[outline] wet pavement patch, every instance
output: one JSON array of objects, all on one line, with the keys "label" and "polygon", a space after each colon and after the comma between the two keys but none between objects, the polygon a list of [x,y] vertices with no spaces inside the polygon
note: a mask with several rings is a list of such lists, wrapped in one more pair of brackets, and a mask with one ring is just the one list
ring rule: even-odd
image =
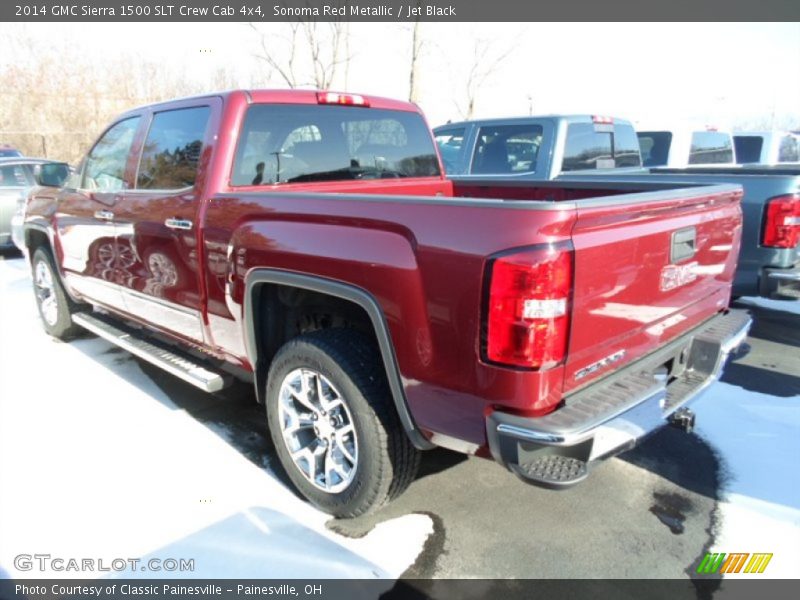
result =
[{"label": "wet pavement patch", "polygon": [[415,562],[401,575],[401,579],[424,579],[436,577],[438,561],[445,553],[445,539],[446,541],[445,529],[443,520],[436,514],[427,511],[423,511],[417,514],[425,514],[430,518],[433,524],[433,533],[429,535],[425,542],[422,552],[418,556]]},{"label": "wet pavement patch", "polygon": [[686,514],[692,511],[693,505],[691,501],[688,497],[675,493],[666,493],[654,492],[653,495],[655,502],[649,509],[659,520],[669,528],[672,533],[678,535],[684,533],[684,523],[686,518]]}]

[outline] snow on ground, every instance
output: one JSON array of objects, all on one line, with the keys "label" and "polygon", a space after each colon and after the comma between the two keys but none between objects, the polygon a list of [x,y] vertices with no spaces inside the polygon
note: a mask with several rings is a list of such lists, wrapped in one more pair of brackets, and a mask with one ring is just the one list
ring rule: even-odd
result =
[{"label": "snow on ground", "polygon": [[[172,573],[168,576],[250,578],[397,578],[417,557],[433,527],[426,515],[408,515],[380,524],[362,539],[348,539],[324,527],[329,517],[301,501],[270,472],[255,465],[222,438],[175,405],[128,354],[119,352],[106,341],[91,337],[66,344],[48,338],[40,326],[24,260],[0,260],[0,540],[0,576],[18,578],[26,576],[88,577],[92,573],[19,571],[14,566],[15,555],[45,553],[54,557],[103,559],[108,565],[114,558],[194,558],[195,572]],[[124,576],[159,576],[165,573],[128,573]]]},{"label": "snow on ground", "polygon": [[[796,578],[800,561],[800,397],[781,397],[745,390],[739,387],[719,382],[710,388],[702,400],[692,406],[697,414],[698,432],[718,452],[726,473],[719,510],[722,523],[711,552],[774,553],[773,558],[762,576],[774,578]],[[762,298],[742,298],[741,303],[773,310],[800,313],[800,302],[771,300]],[[747,577],[743,573],[732,577]]]}]

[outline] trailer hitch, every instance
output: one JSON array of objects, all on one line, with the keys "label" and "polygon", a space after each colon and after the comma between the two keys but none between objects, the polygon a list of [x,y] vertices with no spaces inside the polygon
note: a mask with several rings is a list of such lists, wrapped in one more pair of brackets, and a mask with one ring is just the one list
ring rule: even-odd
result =
[{"label": "trailer hitch", "polygon": [[695,424],[696,416],[694,412],[688,408],[682,407],[677,410],[669,416],[668,422],[672,426],[682,430],[686,433],[690,433],[693,431]]}]

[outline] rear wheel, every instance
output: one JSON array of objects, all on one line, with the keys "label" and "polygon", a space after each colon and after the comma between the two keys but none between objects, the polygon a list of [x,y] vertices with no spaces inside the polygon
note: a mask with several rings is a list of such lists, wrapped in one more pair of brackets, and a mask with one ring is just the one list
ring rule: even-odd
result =
[{"label": "rear wheel", "polygon": [[345,329],[327,329],[303,335],[288,342],[278,352],[270,369],[266,394],[268,425],[279,458],[290,479],[301,493],[320,509],[338,517],[354,517],[373,511],[404,491],[414,478],[419,462],[419,453],[406,436],[395,410],[378,351],[368,338],[357,332]]},{"label": "rear wheel", "polygon": [[76,311],[77,306],[68,296],[62,284],[50,253],[45,249],[40,247],[34,253],[32,261],[33,282],[36,302],[43,325],[48,334],[63,340],[67,340],[74,337],[80,332],[80,328],[71,320],[71,314]]}]

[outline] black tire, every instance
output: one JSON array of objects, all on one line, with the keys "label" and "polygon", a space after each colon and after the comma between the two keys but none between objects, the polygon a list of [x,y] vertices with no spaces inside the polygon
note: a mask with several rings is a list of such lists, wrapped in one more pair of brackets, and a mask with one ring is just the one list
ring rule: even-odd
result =
[{"label": "black tire", "polygon": [[[337,517],[352,518],[374,511],[403,492],[414,479],[419,465],[420,453],[412,444],[403,430],[392,399],[378,349],[372,341],[361,333],[347,329],[326,329],[303,335],[289,341],[276,354],[269,372],[265,396],[269,430],[279,458],[290,479],[302,495],[321,510]],[[301,368],[319,373],[333,385],[347,408],[358,440],[356,468],[349,484],[343,490],[333,493],[316,487],[293,460],[282,433],[279,407],[281,386],[290,374]]]},{"label": "black tire", "polygon": [[[44,329],[49,335],[65,341],[75,337],[83,330],[72,321],[71,315],[80,308],[67,294],[62,283],[51,254],[47,249],[40,247],[34,252],[32,260],[32,268],[35,298]],[[49,274],[51,284],[49,288],[43,285],[41,278],[45,271]],[[52,298],[54,302],[54,310],[46,302],[47,298]]]}]

